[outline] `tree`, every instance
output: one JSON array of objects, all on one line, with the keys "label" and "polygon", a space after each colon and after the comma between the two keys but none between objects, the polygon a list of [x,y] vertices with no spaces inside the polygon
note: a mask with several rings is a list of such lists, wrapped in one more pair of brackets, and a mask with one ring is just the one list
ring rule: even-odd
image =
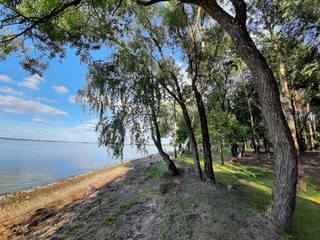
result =
[{"label": "tree", "polygon": [[211,150],[210,138],[209,134],[207,116],[203,97],[205,85],[201,83],[200,77],[201,73],[201,65],[204,52],[205,51],[204,46],[206,40],[203,35],[203,31],[205,22],[205,19],[201,8],[189,8],[187,9],[183,6],[168,5],[162,10],[165,26],[168,26],[168,32],[173,40],[177,48],[181,48],[181,52],[182,58],[185,58],[187,63],[187,68],[188,74],[191,80],[191,85],[196,102],[200,123],[204,160],[204,171],[207,178],[213,182],[215,182]]},{"label": "tree", "polygon": [[180,73],[180,68],[171,54],[167,55],[165,54],[166,46],[170,49],[170,40],[166,38],[166,29],[155,21],[153,21],[152,16],[155,16],[156,12],[149,13],[144,8],[141,15],[137,14],[137,22],[140,23],[140,27],[136,32],[132,33],[131,37],[139,48],[144,50],[153,60],[157,66],[159,71],[155,77],[164,90],[178,103],[182,111],[182,114],[188,131],[188,135],[191,147],[195,167],[199,177],[201,180],[203,178],[201,169],[197,144],[193,128],[184,96],[181,87],[184,83]]},{"label": "tree", "polygon": [[[126,133],[129,132],[130,138],[130,143],[136,145],[138,149],[143,151],[147,141],[146,135],[151,129],[151,137],[161,156],[167,165],[170,172],[174,175],[178,175],[179,173],[174,163],[164,151],[162,147],[160,130],[158,122],[158,116],[161,109],[161,101],[165,96],[156,83],[152,74],[152,65],[145,66],[145,62],[135,61],[131,61],[136,57],[131,54],[124,42],[122,46],[113,56],[112,61],[95,61],[89,65],[89,71],[86,78],[86,83],[83,88],[79,91],[78,97],[82,100],[84,108],[88,103],[91,111],[99,116],[99,121],[96,128],[99,134],[99,144],[107,147],[112,150],[113,155],[121,157],[124,145]],[[144,56],[145,61],[148,61],[148,56]],[[136,54],[143,54],[143,51]]]}]

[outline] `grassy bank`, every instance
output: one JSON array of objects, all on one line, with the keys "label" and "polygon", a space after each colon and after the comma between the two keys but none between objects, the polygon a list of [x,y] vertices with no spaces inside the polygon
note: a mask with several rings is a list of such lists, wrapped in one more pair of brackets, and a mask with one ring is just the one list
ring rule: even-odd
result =
[{"label": "grassy bank", "polygon": [[[250,203],[253,208],[264,211],[267,210],[271,200],[272,175],[272,170],[261,166],[257,166],[243,165],[238,163],[229,162],[222,166],[217,159],[214,165],[216,179],[218,183],[226,186],[231,185],[234,190],[234,194],[238,196],[242,200]],[[307,192],[298,191],[296,210],[292,226],[286,234],[283,235],[284,239],[309,240],[320,239],[320,230],[319,226],[320,220],[320,179],[316,176],[307,175]],[[192,164],[191,156],[186,156],[182,161]]]}]

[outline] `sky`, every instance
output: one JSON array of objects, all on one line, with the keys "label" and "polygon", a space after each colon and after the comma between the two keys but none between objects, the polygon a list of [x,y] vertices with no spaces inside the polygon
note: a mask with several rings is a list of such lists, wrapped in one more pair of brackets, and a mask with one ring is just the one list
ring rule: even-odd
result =
[{"label": "sky", "polygon": [[19,59],[13,56],[4,61],[0,61],[0,137],[36,139],[45,140],[55,140],[83,142],[97,142],[97,136],[94,130],[97,121],[96,116],[92,116],[88,113],[84,114],[83,110],[80,103],[75,102],[75,96],[84,83],[85,76],[87,69],[86,65],[80,66],[80,59],[70,50],[67,57],[62,63],[55,59],[51,60],[49,68],[44,72],[43,77],[32,75],[28,72],[22,69],[19,63]]}]

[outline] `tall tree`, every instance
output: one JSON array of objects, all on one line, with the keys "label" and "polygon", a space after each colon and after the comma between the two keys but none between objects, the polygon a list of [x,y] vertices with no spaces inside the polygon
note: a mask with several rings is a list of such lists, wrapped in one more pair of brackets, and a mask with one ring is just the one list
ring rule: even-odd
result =
[{"label": "tall tree", "polygon": [[[152,139],[159,153],[168,167],[169,171],[174,175],[178,175],[179,173],[174,163],[163,149],[161,142],[161,134],[159,129],[158,118],[162,100],[164,96],[163,92],[159,90],[158,85],[155,83],[152,72],[152,65],[145,66],[145,62],[136,61],[132,61],[136,56],[131,55],[124,42],[121,48],[113,54],[112,61],[103,60],[95,61],[89,65],[89,71],[86,78],[86,83],[83,88],[79,91],[78,97],[82,100],[84,108],[88,104],[91,111],[99,116],[99,121],[96,128],[99,134],[99,144],[107,147],[112,150],[113,155],[121,157],[127,132],[129,133],[130,139],[130,143],[137,146],[139,150],[143,151],[147,140],[145,135],[151,130]],[[145,61],[148,61],[148,56],[144,56]],[[143,54],[143,52],[137,52],[136,55]]]},{"label": "tall tree", "polygon": [[180,68],[177,66],[176,61],[172,56],[172,54],[166,55],[166,51],[170,48],[170,44],[174,50],[175,47],[166,36],[166,29],[155,21],[151,16],[155,16],[156,12],[150,12],[143,10],[137,17],[141,27],[131,36],[139,47],[143,49],[151,56],[158,66],[158,73],[156,76],[157,81],[163,88],[180,106],[185,123],[188,130],[188,135],[191,147],[195,167],[200,179],[202,179],[202,175],[197,144],[191,120],[187,106],[185,97],[183,94],[181,87],[184,83],[180,72]]},{"label": "tall tree", "polygon": [[199,116],[204,159],[204,171],[207,178],[213,182],[215,182],[212,159],[210,138],[209,134],[207,116],[203,96],[205,89],[205,84],[202,84],[200,79],[201,71],[201,64],[205,49],[204,47],[206,39],[204,38],[203,34],[205,22],[205,18],[203,14],[203,11],[200,7],[196,8],[187,8],[184,6],[168,5],[162,9],[165,25],[168,26],[170,37],[174,39],[175,48],[181,48],[181,52],[182,58],[186,60],[188,74],[191,80],[191,85],[197,106],[197,112]]}]

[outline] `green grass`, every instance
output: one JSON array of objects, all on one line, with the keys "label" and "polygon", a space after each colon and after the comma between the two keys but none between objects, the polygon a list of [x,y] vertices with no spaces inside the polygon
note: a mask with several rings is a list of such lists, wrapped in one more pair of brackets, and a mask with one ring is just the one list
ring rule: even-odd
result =
[{"label": "green grass", "polygon": [[119,218],[119,217],[128,213],[134,205],[139,203],[140,200],[138,196],[134,196],[127,201],[119,203],[117,209],[108,215],[106,217],[104,220],[105,225],[109,226],[113,226],[117,224],[118,224]]},{"label": "green grass", "polygon": [[119,205],[118,212],[120,214],[124,214],[128,212],[135,204],[139,203],[139,198],[136,196],[130,199],[130,200]]},{"label": "green grass", "polygon": [[148,179],[155,181],[160,179],[164,174],[167,170],[166,166],[162,162],[158,162],[158,163],[153,164],[147,169],[148,175]]},{"label": "green grass", "polygon": [[[234,194],[237,194],[241,200],[250,202],[253,207],[262,211],[266,210],[271,202],[272,171],[264,167],[248,166],[242,165],[238,163],[233,163],[229,162],[224,165],[217,163],[214,164],[214,169],[217,182],[227,186],[230,184],[235,186]],[[307,180],[307,192],[299,192],[297,198],[296,208],[292,225],[288,231],[283,236],[284,239],[305,240],[309,240],[320,239],[320,179],[316,177],[306,176]],[[190,156],[184,156],[184,162],[189,163],[193,163],[192,157]]]}]

